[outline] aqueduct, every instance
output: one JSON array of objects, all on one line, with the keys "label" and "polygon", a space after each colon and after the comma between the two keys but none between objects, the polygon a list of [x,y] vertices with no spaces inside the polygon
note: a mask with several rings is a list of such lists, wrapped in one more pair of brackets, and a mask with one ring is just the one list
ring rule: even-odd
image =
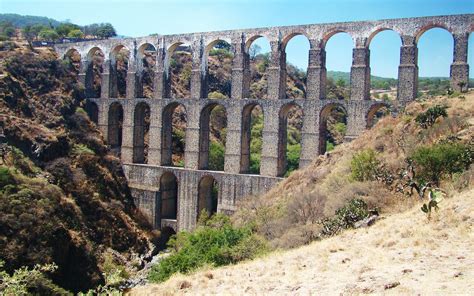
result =
[{"label": "aqueduct", "polygon": [[[247,195],[261,194],[281,180],[286,166],[286,114],[289,106],[299,106],[304,112],[303,118],[300,167],[305,166],[325,150],[321,140],[324,132],[324,116],[330,108],[339,107],[344,109],[347,115],[347,140],[357,137],[370,123],[375,110],[387,104],[370,98],[370,42],[378,32],[392,30],[399,34],[401,41],[397,101],[393,103],[395,109],[416,98],[418,77],[417,54],[417,41],[424,32],[435,27],[444,28],[452,34],[454,42],[453,61],[451,65],[451,87],[461,92],[467,89],[469,70],[467,61],[468,37],[474,29],[474,14],[458,15],[278,27],[171,35],[155,35],[137,38],[117,39],[55,45],[59,57],[66,58],[73,52],[80,55],[79,78],[85,86],[90,116],[98,125],[111,148],[120,152],[125,172],[136,203],[156,228],[170,227],[175,231],[194,227],[200,209],[206,208],[210,211],[231,212],[235,210],[236,201]],[[351,36],[354,44],[350,81],[350,100],[326,100],[326,59],[325,44],[337,32],[346,32]],[[285,46],[296,35],[305,35],[310,45],[305,99],[286,99],[285,94],[286,72]],[[218,100],[207,98],[207,54],[216,42],[221,40],[228,42],[233,52],[230,99]],[[254,40],[262,35],[270,41],[271,57],[268,72],[268,99],[249,99],[250,77],[249,47]],[[170,97],[169,66],[171,53],[182,44],[189,44],[192,56],[191,93],[190,98],[174,99]],[[209,144],[209,112],[216,105],[223,107],[228,115],[224,171],[209,171],[208,166]],[[249,174],[249,110],[258,105],[264,112],[260,176]],[[187,119],[184,168],[173,167],[171,160],[171,112],[178,105],[185,107]],[[128,58],[125,78],[117,75],[117,57],[125,48]],[[99,81],[95,81],[93,61],[99,55],[105,59]],[[153,95],[150,99],[143,96],[145,80],[151,81]],[[218,183],[217,201],[211,197],[212,185]],[[145,53],[152,53],[153,62],[144,60]],[[149,139],[145,150],[145,132]],[[125,86],[119,89],[120,79]]]}]

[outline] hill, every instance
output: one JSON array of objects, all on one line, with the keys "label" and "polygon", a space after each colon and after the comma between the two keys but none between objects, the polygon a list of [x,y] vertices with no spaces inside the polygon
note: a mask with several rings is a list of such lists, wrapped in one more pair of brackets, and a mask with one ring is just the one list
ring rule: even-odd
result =
[{"label": "hill", "polygon": [[19,28],[23,28],[29,25],[35,25],[37,24],[47,26],[51,26],[55,27],[62,23],[62,22],[56,20],[51,18],[40,16],[32,16],[26,15],[12,14],[6,13],[8,14],[0,14],[0,23],[5,22],[9,22],[15,27]]}]

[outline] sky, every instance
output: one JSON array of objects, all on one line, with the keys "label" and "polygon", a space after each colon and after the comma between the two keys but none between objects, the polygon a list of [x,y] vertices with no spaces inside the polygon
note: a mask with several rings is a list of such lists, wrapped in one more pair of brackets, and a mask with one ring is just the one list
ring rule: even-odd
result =
[{"label": "sky", "polygon": [[[294,25],[346,21],[369,20],[392,18],[470,13],[474,13],[474,0],[194,0],[62,0],[0,0],[0,13],[15,13],[19,14],[45,16],[62,21],[67,20],[80,25],[102,22],[111,22],[120,35],[135,37],[156,33],[165,34],[184,33],[273,26]],[[452,61],[453,39],[449,33],[441,29],[432,29],[423,34],[419,42],[419,76],[449,76],[449,67]],[[397,77],[401,39],[395,32],[385,31],[376,36],[371,44],[371,74],[386,77]],[[350,72],[353,43],[348,35],[341,33],[331,38],[327,45],[327,70]],[[290,41],[287,48],[287,61],[303,69],[307,67],[309,43],[304,36],[297,36]],[[470,77],[474,77],[474,34],[470,35],[469,46]],[[257,42],[265,52],[270,47],[262,37]]]}]

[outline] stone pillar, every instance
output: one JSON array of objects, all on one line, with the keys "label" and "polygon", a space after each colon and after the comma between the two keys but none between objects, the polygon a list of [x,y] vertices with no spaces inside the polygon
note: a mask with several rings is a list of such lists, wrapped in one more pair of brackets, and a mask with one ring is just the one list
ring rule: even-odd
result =
[{"label": "stone pillar", "polygon": [[310,40],[310,45],[308,66],[307,71],[307,84],[306,99],[313,100],[324,99],[326,95],[326,79],[327,75],[326,64],[326,54],[325,49],[320,47],[321,41]]},{"label": "stone pillar", "polygon": [[[226,139],[225,156],[224,171],[227,172],[236,174],[240,173],[241,147],[242,133],[242,116],[227,116],[227,130]],[[239,104],[235,104],[230,106],[227,111],[229,115],[233,114],[238,115],[243,114]]]},{"label": "stone pillar", "polygon": [[148,160],[147,164],[152,165],[161,165],[161,143],[162,127],[162,123],[161,119],[162,111],[161,105],[151,104],[150,107],[150,120],[149,139],[148,156]]},{"label": "stone pillar", "polygon": [[86,85],[86,73],[88,69],[89,63],[87,60],[81,60],[79,70],[78,79],[79,83],[81,83],[84,87],[85,89]]},{"label": "stone pillar", "polygon": [[358,137],[366,128],[366,107],[367,103],[363,101],[359,100],[352,100],[348,102],[347,109],[347,129],[346,134],[344,140],[346,141],[350,141]]},{"label": "stone pillar", "polygon": [[281,43],[278,41],[270,41],[271,49],[271,59],[269,67],[267,68],[268,80],[268,90],[267,88],[268,99],[286,99],[286,55]]},{"label": "stone pillar", "polygon": [[418,51],[415,40],[415,37],[411,36],[402,36],[402,45],[400,51],[400,62],[398,76],[398,81],[397,96],[399,104],[403,106],[407,103],[412,101],[416,98],[417,94],[418,82],[418,68],[417,61]]},{"label": "stone pillar", "polygon": [[191,98],[196,99],[207,98],[207,79],[205,55],[204,46],[203,48],[202,42],[194,43],[192,56],[193,56],[192,66],[191,81]]},{"label": "stone pillar", "polygon": [[165,58],[166,53],[164,48],[160,48],[157,52],[156,65],[156,69],[154,77],[154,98],[161,99],[170,97],[169,88],[167,77],[167,73],[168,69],[166,69],[165,64]]},{"label": "stone pillar", "polygon": [[105,141],[108,142],[108,124],[109,118],[108,120],[109,110],[109,105],[107,101],[105,100],[101,100],[97,103],[98,109],[98,127],[102,134]]},{"label": "stone pillar", "polygon": [[264,124],[262,134],[262,140],[263,144],[262,149],[260,169],[260,175],[266,176],[270,176],[274,177],[278,175],[278,154],[279,132],[279,106],[269,105],[263,110],[264,116]]},{"label": "stone pillar", "polygon": [[200,135],[200,106],[197,104],[195,104],[186,108],[187,112],[187,124],[186,128],[185,162],[185,168],[192,169],[198,169],[199,161],[199,151],[200,145],[199,141]]},{"label": "stone pillar", "polygon": [[103,67],[103,71],[101,75],[101,98],[110,98],[110,96],[114,96],[116,94],[112,91],[111,91],[113,84],[111,80],[111,76],[115,76],[111,74],[112,67],[111,60],[104,60]]},{"label": "stone pillar", "polygon": [[236,99],[241,99],[249,97],[251,75],[250,70],[250,59],[249,55],[245,50],[245,44],[242,40],[238,40],[240,41],[233,44],[234,50],[235,48],[234,55],[232,66],[232,79],[231,94],[231,98]]},{"label": "stone pillar", "polygon": [[365,47],[365,40],[357,40],[356,48],[353,49],[353,58],[351,70],[350,85],[350,100],[366,100],[370,99],[370,52],[369,48]]},{"label": "stone pillar", "polygon": [[468,91],[469,75],[469,66],[467,62],[468,50],[468,41],[469,33],[463,33],[459,34],[454,34],[454,45],[453,62],[451,65],[450,70],[451,86],[455,91],[464,92]]},{"label": "stone pillar", "polygon": [[123,120],[122,135],[121,158],[123,163],[133,163],[133,150],[134,128],[134,105],[133,101],[129,100],[129,101],[123,103]]},{"label": "stone pillar", "polygon": [[93,71],[93,63],[90,61],[81,61],[81,63],[79,75],[78,80],[79,78],[79,82],[83,83],[85,90],[85,97],[87,98],[91,98],[95,97],[93,91],[93,82],[94,78]]},{"label": "stone pillar", "polygon": [[319,128],[319,117],[320,111],[319,105],[317,101],[306,101],[303,107],[304,113],[303,119],[303,123],[301,135],[301,151],[300,158],[299,167],[302,168],[306,166],[312,162],[319,154],[319,135],[320,137]]},{"label": "stone pillar", "polygon": [[138,88],[136,83],[140,81],[137,78],[137,74],[135,62],[135,61],[131,59],[130,58],[129,63],[127,70],[126,83],[126,98],[131,99],[133,99],[137,97],[137,90]]}]

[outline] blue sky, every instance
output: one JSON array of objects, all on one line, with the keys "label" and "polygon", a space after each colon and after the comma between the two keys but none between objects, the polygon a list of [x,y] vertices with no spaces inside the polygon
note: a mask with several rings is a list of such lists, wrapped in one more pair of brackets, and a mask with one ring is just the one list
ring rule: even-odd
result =
[{"label": "blue sky", "polygon": [[[468,13],[474,13],[474,0],[282,0],[186,0],[128,0],[0,0],[0,12],[45,16],[60,20],[67,20],[82,25],[98,22],[110,22],[115,26],[119,34],[130,36],[141,36],[156,33],[165,34],[258,27],[376,19]],[[452,36],[442,29],[432,29],[423,35],[419,43],[419,60],[420,76],[449,76],[449,66],[452,61]],[[371,44],[371,62],[372,74],[388,77],[396,77],[399,60],[400,39],[394,32],[381,32]],[[350,71],[352,43],[346,34],[336,34],[327,44],[327,70]],[[304,37],[295,37],[289,44],[287,50],[287,60],[301,68],[306,68],[308,43]],[[469,61],[471,65],[470,76],[474,78],[474,33],[469,38]],[[267,47],[264,40],[258,40],[264,51]]]}]

